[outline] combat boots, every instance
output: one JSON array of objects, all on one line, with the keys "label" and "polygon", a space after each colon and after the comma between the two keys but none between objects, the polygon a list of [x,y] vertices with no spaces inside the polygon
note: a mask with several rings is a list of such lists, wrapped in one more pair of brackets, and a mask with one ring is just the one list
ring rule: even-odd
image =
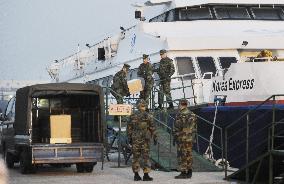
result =
[{"label": "combat boots", "polygon": [[139,172],[135,172],[134,179],[134,181],[138,181],[142,180],[142,179],[138,173]]},{"label": "combat boots", "polygon": [[144,173],[143,180],[144,181],[153,181],[153,178],[149,176],[149,174],[148,173]]},{"label": "combat boots", "polygon": [[191,178],[192,176],[192,169],[189,169],[187,173],[187,178]]},{"label": "combat boots", "polygon": [[187,179],[188,177],[188,173],[184,172],[182,172],[177,176],[175,176],[175,179]]}]

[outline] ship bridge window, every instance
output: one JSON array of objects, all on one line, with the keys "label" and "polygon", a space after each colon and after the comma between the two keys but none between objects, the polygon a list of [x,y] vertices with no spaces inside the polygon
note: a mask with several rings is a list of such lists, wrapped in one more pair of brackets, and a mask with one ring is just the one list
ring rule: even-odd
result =
[{"label": "ship bridge window", "polygon": [[282,9],[281,8],[260,7],[261,8],[254,7],[256,8],[251,8],[253,14],[255,19],[260,20],[283,20],[284,18],[284,14]]},{"label": "ship bridge window", "polygon": [[[195,72],[192,60],[192,58],[188,57],[177,57],[176,59],[178,71],[178,74],[181,75],[194,74]],[[191,79],[195,78],[195,75],[190,76],[184,77],[184,79]]]},{"label": "ship bridge window", "polygon": [[216,71],[216,67],[214,61],[215,60],[211,57],[197,57],[198,64],[201,72],[202,77],[206,78],[204,79],[209,79],[211,78],[210,75],[205,75],[208,74],[212,73],[213,76],[215,76]]},{"label": "ship bridge window", "polygon": [[165,22],[166,20],[166,13],[164,13],[162,14],[157,16],[149,20],[149,22]]},{"label": "ship bridge window", "polygon": [[210,11],[208,7],[203,7],[199,8],[200,7],[196,8],[191,8],[185,9],[181,9],[179,13],[179,20],[183,21],[184,20],[193,20],[208,19],[212,19],[212,16]]},{"label": "ship bridge window", "polygon": [[250,19],[250,16],[246,8],[244,7],[214,7],[214,11],[215,9],[217,19]]},{"label": "ship bridge window", "polygon": [[220,57],[219,59],[222,69],[224,69],[229,68],[232,63],[237,63],[237,59],[234,57]]}]

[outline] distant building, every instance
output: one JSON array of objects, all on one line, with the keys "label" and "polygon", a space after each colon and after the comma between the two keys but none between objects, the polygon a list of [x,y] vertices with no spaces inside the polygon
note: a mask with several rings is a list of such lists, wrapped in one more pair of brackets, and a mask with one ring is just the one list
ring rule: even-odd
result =
[{"label": "distant building", "polygon": [[48,83],[48,81],[44,81],[28,80],[0,80],[0,112],[5,110],[6,109],[4,109],[7,103],[12,96],[16,94],[15,93],[17,89],[22,87],[31,85],[44,83]]}]

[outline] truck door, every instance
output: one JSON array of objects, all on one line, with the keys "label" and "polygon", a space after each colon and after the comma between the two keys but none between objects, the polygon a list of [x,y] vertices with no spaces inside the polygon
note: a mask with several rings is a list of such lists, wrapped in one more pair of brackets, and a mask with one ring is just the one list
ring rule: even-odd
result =
[{"label": "truck door", "polygon": [[5,143],[5,149],[12,150],[14,145],[13,140],[14,142],[13,136],[14,138],[14,130],[13,126],[15,121],[15,97],[14,97],[9,100],[9,101],[4,114],[5,121],[4,121],[2,126],[3,128],[3,139]]}]

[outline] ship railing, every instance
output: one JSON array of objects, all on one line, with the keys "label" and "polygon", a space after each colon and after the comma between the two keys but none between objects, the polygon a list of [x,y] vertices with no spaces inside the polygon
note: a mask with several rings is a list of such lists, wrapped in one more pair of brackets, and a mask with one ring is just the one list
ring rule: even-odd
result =
[{"label": "ship railing", "polygon": [[253,57],[252,62],[266,62],[275,61],[275,58],[271,57],[256,57],[258,58],[254,58]]},{"label": "ship railing", "polygon": [[[196,143],[196,152],[202,155],[205,151],[204,147],[204,144],[211,144],[218,153],[217,155],[220,155],[222,160],[223,160],[224,156],[223,139],[223,133],[222,128],[216,125],[202,117],[196,114],[196,116],[200,123],[200,126],[205,126],[210,130],[214,127],[217,131],[214,136],[216,141],[210,143],[210,138],[208,137],[207,139],[206,135],[202,135],[202,132],[197,132],[195,137]],[[169,134],[169,139],[170,145],[166,145],[167,149],[171,152],[174,151],[172,147],[173,135],[173,128],[175,120],[175,117],[166,111],[162,111],[163,115],[163,119],[161,116],[155,116],[155,111],[153,118],[157,127],[161,127],[165,129]],[[115,94],[122,97],[122,96],[117,93],[109,87],[104,87],[105,93],[106,94],[105,98],[106,104],[105,102],[106,118],[108,115],[108,109],[110,98],[114,100],[114,98],[109,96],[110,92],[110,91]],[[132,98],[130,97],[125,99],[127,103],[132,104],[133,104],[133,101],[136,101],[140,98]],[[159,147],[165,147],[165,145],[162,145],[159,140],[157,145],[158,155],[160,155],[159,151],[160,153]],[[172,79],[180,79],[185,77],[192,76],[193,75],[186,75],[182,76],[175,77]],[[176,100],[172,103],[178,104],[179,99]],[[172,158],[168,158],[168,160],[170,164]],[[154,85],[154,89],[159,91],[159,89],[157,89]],[[184,85],[183,87],[189,87]],[[133,111],[135,107],[133,105]],[[197,131],[198,129],[198,124],[197,126]],[[169,122],[173,122],[172,124]],[[215,136],[218,135],[220,136]]]},{"label": "ship railing", "polygon": [[[276,138],[284,134],[284,128],[279,126],[284,124],[284,116],[277,112],[283,108],[277,104],[280,97],[284,97],[284,94],[279,94],[277,95],[273,95],[268,98],[264,101],[252,108],[237,119],[225,128],[225,134],[224,141],[225,139],[224,151],[226,164],[225,165],[225,178],[228,179],[229,164],[234,165],[236,163],[241,163],[239,167],[241,169],[245,168],[245,178],[247,183],[250,181],[251,177],[249,170],[249,164],[253,163],[265,153],[270,153],[269,164],[269,183],[271,183],[273,176],[273,171],[272,166],[273,160],[272,151],[279,149],[283,149],[284,143],[275,145],[275,138]],[[258,175],[259,169],[258,168],[252,180],[255,181]],[[255,112],[257,111],[261,112],[260,115]],[[232,156],[239,155],[233,158],[232,158]],[[260,168],[261,163],[259,163]],[[263,122],[262,124],[259,122]],[[241,152],[241,150],[245,150]]]},{"label": "ship railing", "polygon": [[[171,87],[171,92],[178,90],[182,90],[182,93],[181,98],[173,99],[170,100],[176,105],[178,105],[179,100],[182,99],[186,99],[192,101],[194,105],[197,105],[194,86],[196,83],[193,82],[193,79],[196,78],[196,74],[194,73],[189,73],[191,74],[180,75],[173,77],[171,77],[171,80],[178,80],[181,82],[181,86],[175,87]],[[156,102],[159,95],[159,93],[163,95],[165,97],[169,99],[170,99],[170,97],[161,92],[159,88],[159,85],[162,80],[158,79],[156,80],[155,81],[156,85],[153,86],[152,90],[151,101],[151,107],[154,109],[156,106],[157,102]],[[187,88],[188,89],[192,90],[192,96],[187,97],[186,93]],[[190,81],[190,84],[185,84],[185,80],[188,81]],[[166,101],[163,98],[163,104],[161,105],[164,105]],[[166,106],[167,108],[167,105]]]},{"label": "ship railing", "polygon": [[[204,147],[204,144],[207,144],[213,147],[212,153],[213,153],[213,149],[216,153],[217,150],[217,157],[219,157],[223,164],[224,158],[224,150],[223,129],[219,126],[196,114],[195,114],[198,120],[199,125],[208,130],[211,131],[213,127],[217,130],[214,134],[214,141],[210,142],[210,138],[208,137],[207,139],[206,135],[202,135],[203,132],[197,131],[196,140],[196,150],[199,154],[203,155],[205,152],[206,147]],[[176,105],[180,104],[179,103],[180,99],[193,99],[194,101],[194,105],[196,105],[195,99],[196,97],[195,96],[187,98],[185,96],[185,89],[187,88],[191,88],[194,95],[194,89],[193,76],[195,76],[195,74],[191,74],[187,75],[184,75],[171,78],[174,79],[178,79],[182,81],[182,85],[181,87],[171,88],[171,92],[173,90],[182,89],[183,93],[184,96],[183,96],[179,99],[170,100]],[[171,111],[169,111],[161,109],[162,110],[153,111],[163,115],[157,116],[159,117],[159,121],[157,123],[158,126],[161,125],[165,127],[168,131],[172,133],[173,125],[174,127],[175,117],[172,116]],[[158,89],[157,85],[153,86],[152,100],[154,99],[153,95],[156,91],[156,93],[160,93],[167,98],[168,96],[162,92]],[[190,77],[191,85],[184,85],[183,81],[185,77]],[[211,161],[215,161],[212,154],[212,156],[210,159]],[[151,106],[154,110],[155,106],[155,105]],[[224,169],[224,164],[220,166]],[[170,146],[170,151],[172,151],[171,148]],[[172,140],[172,137],[169,138]],[[198,127],[197,125],[197,129],[198,131]],[[166,101],[162,102],[165,103]],[[160,120],[163,119],[163,121]],[[164,123],[159,123],[162,122]]]}]

